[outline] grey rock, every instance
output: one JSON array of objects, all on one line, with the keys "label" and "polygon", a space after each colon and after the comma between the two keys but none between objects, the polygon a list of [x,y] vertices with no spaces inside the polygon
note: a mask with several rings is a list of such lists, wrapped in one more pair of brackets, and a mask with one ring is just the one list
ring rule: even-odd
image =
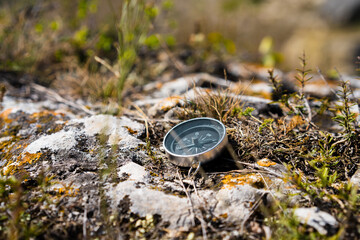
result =
[{"label": "grey rock", "polygon": [[153,93],[154,98],[163,98],[177,95],[181,95],[185,93],[194,87],[200,87],[204,85],[210,85],[214,87],[231,87],[232,83],[223,79],[212,76],[206,73],[200,73],[196,74],[191,74],[174,80],[163,84],[160,90]]},{"label": "grey rock", "polygon": [[30,153],[36,153],[41,151],[42,150],[47,149],[51,151],[64,150],[68,150],[72,148],[76,145],[75,135],[75,131],[66,131],[62,130],[62,131],[49,135],[44,136],[31,143],[24,151]]},{"label": "grey rock", "polygon": [[238,223],[242,221],[248,217],[251,213],[252,206],[264,195],[267,193],[266,191],[257,189],[252,187],[248,185],[239,185],[232,188],[224,188],[219,191],[216,195],[216,200],[217,198],[218,203],[215,209],[215,214],[220,215],[227,214],[227,221],[232,222]]},{"label": "grey rock", "polygon": [[360,18],[360,1],[356,0],[328,0],[322,5],[321,10],[321,12],[324,17],[332,23],[336,24],[337,25],[344,25],[358,21]]},{"label": "grey rock", "polygon": [[[66,129],[50,135],[46,135],[39,138],[30,144],[23,152],[36,153],[46,149],[52,151],[52,152],[60,150],[70,150],[78,143],[77,139],[84,138],[80,136],[84,135],[88,137],[93,137],[97,135],[103,134],[108,136],[108,145],[118,145],[120,149],[125,150],[134,148],[144,143],[136,137],[139,136],[144,132],[145,128],[143,124],[130,120],[129,118],[123,117],[119,119],[113,116],[107,115],[98,115],[82,119],[75,119],[69,122]],[[79,124],[84,126],[82,129]]]},{"label": "grey rock", "polygon": [[302,224],[305,224],[312,227],[317,230],[320,234],[325,235],[331,235],[335,234],[338,230],[339,226],[339,224],[335,218],[331,215],[323,211],[321,211],[317,208],[315,207],[311,207],[313,208],[299,208],[295,209],[294,214],[299,220]]},{"label": "grey rock", "polygon": [[198,196],[195,192],[190,195],[193,206],[191,206],[188,198],[165,193],[160,189],[164,187],[172,192],[177,191],[182,191],[181,185],[174,182],[165,181],[164,185],[159,185],[160,181],[148,173],[145,168],[133,162],[129,162],[122,166],[118,172],[119,177],[125,174],[129,175],[128,179],[119,183],[115,187],[109,184],[107,194],[112,201],[114,207],[126,196],[130,197],[131,204],[130,211],[144,217],[148,214],[154,215],[155,214],[161,215],[162,220],[169,223],[168,229],[179,229],[188,230],[192,225],[192,207],[196,216],[200,212],[199,208],[213,209],[213,214],[218,217],[222,218],[226,221],[234,223],[240,223],[249,217],[253,209],[252,208],[256,202],[269,191],[254,188],[248,185],[241,185],[230,188],[223,188],[219,190],[198,190]]},{"label": "grey rock", "polygon": [[97,135],[102,134],[109,136],[108,143],[110,145],[118,145],[122,149],[129,149],[134,148],[143,143],[143,142],[136,138],[142,134],[145,130],[145,125],[141,124],[126,117],[117,118],[113,116],[107,115],[96,115],[88,118],[77,120],[72,121],[75,122],[84,124],[84,130],[85,135],[89,136],[93,136]]},{"label": "grey rock", "polygon": [[266,171],[269,173],[281,178],[285,177],[285,175],[287,172],[287,171],[286,167],[282,164],[276,163],[266,158],[260,160],[255,163],[255,167],[262,170]]},{"label": "grey rock", "polygon": [[351,178],[350,180],[351,181],[349,182],[355,186],[360,187],[360,169],[358,169]]},{"label": "grey rock", "polygon": [[[268,72],[268,68],[255,65],[241,63],[235,62],[231,62],[227,64],[227,65],[229,73],[230,73],[235,76],[242,79],[259,79],[263,81],[268,82],[269,73]],[[280,79],[283,75],[283,72],[278,69],[274,69],[274,76],[276,76]]]},{"label": "grey rock", "polygon": [[351,87],[359,89],[360,87],[360,79],[356,76],[346,75],[342,74],[344,75],[341,75],[341,77],[344,81],[348,81]]},{"label": "grey rock", "polygon": [[1,137],[0,139],[0,143],[6,142],[12,139],[12,137],[10,136],[6,136],[8,137]]},{"label": "grey rock", "polygon": [[[170,224],[169,228],[172,229],[182,227],[186,229],[191,226],[190,210],[190,206],[187,199],[178,197],[174,195],[170,195],[155,189],[151,189],[147,181],[150,175],[143,167],[137,164],[130,162],[123,166],[118,173],[120,176],[125,173],[129,175],[128,180],[118,183],[115,187],[109,186],[109,190],[107,193],[108,197],[113,200],[115,206],[126,196],[130,197],[131,203],[130,210],[135,213],[143,217],[144,217],[148,214],[159,214],[164,221],[168,221]],[[143,187],[137,187],[141,185]]]}]

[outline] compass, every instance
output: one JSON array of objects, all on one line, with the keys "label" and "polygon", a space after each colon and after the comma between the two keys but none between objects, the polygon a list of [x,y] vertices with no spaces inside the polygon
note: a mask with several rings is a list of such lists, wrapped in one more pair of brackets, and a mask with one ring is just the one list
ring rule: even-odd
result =
[{"label": "compass", "polygon": [[190,167],[196,163],[204,163],[213,159],[221,152],[228,142],[225,126],[218,120],[211,118],[207,118],[195,118],[181,123],[172,128],[166,135],[163,142],[164,148],[170,159],[177,165],[185,167]]}]

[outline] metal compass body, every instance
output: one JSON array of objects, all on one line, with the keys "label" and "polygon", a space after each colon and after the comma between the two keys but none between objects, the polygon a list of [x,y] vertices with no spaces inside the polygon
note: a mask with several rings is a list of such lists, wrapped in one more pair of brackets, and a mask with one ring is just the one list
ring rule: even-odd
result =
[{"label": "metal compass body", "polygon": [[164,139],[164,147],[170,159],[176,164],[180,166],[189,167],[196,163],[203,163],[211,160],[219,154],[228,142],[225,127],[220,121],[210,118],[196,118],[181,123],[177,125],[168,132]]}]

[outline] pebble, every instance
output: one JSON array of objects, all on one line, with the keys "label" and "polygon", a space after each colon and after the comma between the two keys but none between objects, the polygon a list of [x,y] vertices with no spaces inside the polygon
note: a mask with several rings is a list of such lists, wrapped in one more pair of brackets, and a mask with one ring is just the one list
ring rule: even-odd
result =
[{"label": "pebble", "polygon": [[313,208],[299,208],[295,209],[294,214],[299,220],[302,224],[305,224],[315,229],[322,235],[333,235],[338,231],[339,225],[339,224],[335,218],[331,215],[323,211],[321,211],[317,208],[315,207],[311,207]]}]

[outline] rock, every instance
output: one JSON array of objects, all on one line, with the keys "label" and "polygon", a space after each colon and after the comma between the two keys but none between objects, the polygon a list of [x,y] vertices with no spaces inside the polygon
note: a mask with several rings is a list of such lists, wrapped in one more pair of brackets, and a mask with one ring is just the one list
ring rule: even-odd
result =
[{"label": "rock", "polygon": [[68,150],[75,146],[76,144],[75,136],[75,132],[71,131],[61,131],[50,135],[44,136],[33,142],[27,147],[26,147],[24,151],[30,153],[36,153],[46,149],[51,151],[64,150]]},{"label": "rock", "polygon": [[[138,136],[142,134],[144,130],[144,126],[125,117],[118,119],[112,116],[106,115],[98,115],[83,119],[70,121],[68,125],[71,128],[49,135],[43,136],[30,144],[24,151],[30,153],[36,153],[46,149],[53,152],[59,150],[70,150],[77,144],[76,137],[82,134],[84,134],[89,137],[102,134],[109,136],[108,141],[108,145],[119,145],[120,148],[125,149],[129,149],[137,147],[142,141],[133,136]],[[84,129],[80,129],[74,126],[75,123],[80,123],[84,125]]]},{"label": "rock", "polygon": [[321,10],[321,12],[324,17],[330,22],[336,25],[345,25],[357,22],[360,18],[360,2],[357,0],[328,0],[322,5]]},{"label": "rock", "polygon": [[145,182],[147,177],[148,179],[150,175],[149,174],[145,169],[145,168],[133,162],[130,162],[122,166],[118,172],[119,177],[120,176],[124,174],[128,174],[129,176],[129,180],[137,182]]},{"label": "rock", "polygon": [[20,110],[26,113],[31,114],[38,112],[44,111],[45,109],[49,110],[60,109],[64,109],[64,108],[55,103],[48,100],[36,102],[32,101],[28,99],[14,98],[15,97],[5,95],[3,99],[2,104],[3,109],[12,109],[13,114],[14,113]]},{"label": "rock", "polygon": [[[162,180],[157,177],[152,176],[141,166],[130,161],[120,168],[118,172],[118,176],[128,175],[127,180],[120,182],[114,187],[109,184],[107,194],[110,199],[111,199],[114,207],[126,196],[130,199],[131,203],[130,211],[144,217],[148,214],[154,215],[156,214],[161,216],[162,221],[169,223],[168,229],[181,229],[186,230],[193,226],[192,223],[191,205],[186,197],[166,193],[161,190],[165,187],[169,192],[182,191],[180,184]],[[232,223],[240,223],[249,217],[252,212],[255,203],[268,193],[268,191],[255,188],[246,183],[240,183],[235,186],[226,184],[219,190],[198,190],[198,195],[192,192],[191,198],[195,214],[199,214],[200,209],[206,206],[206,209],[214,209],[213,214],[224,221]]]},{"label": "rock", "polygon": [[151,189],[148,182],[146,181],[151,175],[142,167],[134,163],[128,163],[119,169],[119,176],[125,173],[129,175],[129,179],[119,183],[114,187],[108,186],[109,190],[107,193],[108,197],[113,200],[113,204],[116,205],[126,196],[128,196],[131,202],[130,210],[134,213],[138,214],[144,218],[147,214],[157,214],[161,215],[163,221],[169,222],[169,229],[182,228],[187,229],[191,227],[190,206],[186,198],[168,194],[155,189],[156,188]]},{"label": "rock", "polygon": [[358,169],[351,178],[350,180],[351,181],[349,182],[355,186],[360,187],[360,169]]},{"label": "rock", "polygon": [[185,93],[189,90],[195,87],[211,87],[209,86],[216,87],[231,87],[232,84],[224,79],[218,78],[210,75],[206,73],[199,73],[197,74],[193,74],[185,76],[163,84],[159,86],[160,85],[154,85],[146,86],[145,89],[149,90],[155,87],[160,87],[160,89],[156,91],[151,95],[156,98],[164,98],[176,95],[181,95]]},{"label": "rock", "polygon": [[[263,114],[267,115],[272,114],[282,116],[282,111],[278,104],[272,104],[271,100],[260,97],[250,96],[238,94],[230,93],[218,92],[217,90],[213,90],[199,87],[193,87],[180,96],[176,96],[163,98],[137,100],[134,104],[140,107],[146,108],[145,111],[150,117],[155,117],[159,115],[162,115],[167,112],[170,111],[178,106],[183,106],[186,102],[194,100],[202,96],[216,95],[221,94],[221,97],[231,97],[237,100],[245,105],[242,107],[254,107],[255,109],[253,115]],[[175,114],[171,113],[167,117],[173,116]]]},{"label": "rock", "polygon": [[347,81],[348,81],[351,87],[359,89],[360,87],[360,80],[357,76],[353,76],[344,74],[341,75],[342,80]]},{"label": "rock", "polygon": [[[232,62],[227,65],[227,66],[230,73],[235,76],[242,79],[257,79],[261,80],[265,82],[268,82],[269,75],[268,70],[270,69],[259,65]],[[278,78],[282,78],[283,74],[279,69],[274,69],[274,76],[277,76]]]},{"label": "rock", "polygon": [[162,114],[177,106],[178,105],[183,105],[184,103],[184,97],[178,96],[172,96],[174,97],[170,97],[163,99],[151,107],[148,111],[148,115],[149,115],[152,117],[156,116],[162,113]]},{"label": "rock", "polygon": [[256,162],[255,166],[260,169],[264,170],[278,177],[283,178],[287,172],[287,170],[285,166],[281,164],[276,163],[266,158],[265,158]]},{"label": "rock", "polygon": [[323,211],[321,211],[317,208],[315,207],[311,207],[313,208],[299,208],[295,209],[294,214],[299,220],[302,224],[305,224],[315,229],[322,235],[326,235],[330,236],[335,234],[338,230],[339,226],[339,224],[335,218],[331,215]]},{"label": "rock", "polygon": [[257,189],[249,185],[246,184],[242,185],[238,185],[234,187],[229,188],[227,187],[223,188],[216,194],[216,198],[218,202],[216,206],[215,211],[216,215],[221,216],[226,216],[226,221],[234,223],[241,223],[245,219],[251,214],[252,206],[254,206],[257,201],[265,195],[267,191]]},{"label": "rock", "polygon": [[142,134],[145,130],[145,125],[141,124],[126,117],[117,118],[113,116],[107,115],[98,115],[90,117],[83,119],[75,120],[69,123],[79,123],[84,125],[83,133],[88,136],[93,136],[97,135],[102,134],[109,136],[108,143],[110,145],[119,145],[120,148],[124,150],[134,148],[143,143],[143,142],[136,138]]},{"label": "rock", "polygon": [[12,139],[12,137],[10,136],[6,136],[8,137],[1,137],[0,140],[0,144],[4,142],[6,142]]},{"label": "rock", "polygon": [[[214,227],[229,226],[233,227],[253,221],[251,217],[260,203],[266,206],[283,201],[299,203],[300,191],[288,181],[283,180],[287,169],[282,164],[263,159],[242,170],[232,168],[219,172],[216,165],[213,172],[205,167],[203,172],[192,179],[178,180],[177,170],[186,176],[186,170],[177,168],[166,159],[161,142],[166,129],[170,129],[177,121],[177,111],[187,111],[183,106],[190,100],[195,100],[202,95],[218,94],[219,98],[231,97],[239,101],[241,107],[255,107],[253,115],[282,115],[281,108],[268,99],[222,91],[211,90],[211,85],[221,88],[236,89],[237,85],[207,74],[202,73],[183,77],[170,82],[147,86],[148,96],[136,96],[134,103],[141,108],[149,119],[149,131],[151,135],[151,146],[145,150],[145,144],[142,140],[145,136],[145,125],[132,119],[133,112],[125,110],[126,117],[117,117],[110,115],[79,115],[74,111],[65,111],[71,104],[60,104],[51,100],[32,102],[23,99],[19,100],[5,96],[5,110],[0,115],[0,134],[1,153],[0,166],[6,174],[18,176],[23,173],[27,178],[26,184],[36,182],[43,172],[54,177],[54,182],[45,190],[62,200],[61,221],[72,221],[79,226],[85,223],[88,231],[95,236],[103,234],[105,230],[99,224],[99,216],[106,218],[101,212],[104,203],[110,203],[112,208],[106,209],[111,214],[108,218],[128,227],[147,219],[156,219],[155,227],[178,233],[182,231],[198,231],[195,220],[203,219],[209,225],[215,223]],[[310,225],[322,234],[333,234],[338,227],[337,221],[328,214],[315,209],[300,208],[295,210],[295,214],[303,224]],[[270,88],[266,82],[266,70],[263,68],[254,70],[261,80],[249,87],[252,92],[269,94]],[[223,237],[239,238],[242,233],[238,229],[231,232],[223,230]],[[48,105],[55,104],[50,108],[55,111],[43,111]],[[60,210],[55,208],[52,214],[58,215]],[[261,234],[263,230],[257,225],[257,233]],[[357,182],[357,173],[353,176],[352,181]],[[84,106],[85,102],[77,102],[78,106]],[[18,110],[25,107],[24,111]]]}]

